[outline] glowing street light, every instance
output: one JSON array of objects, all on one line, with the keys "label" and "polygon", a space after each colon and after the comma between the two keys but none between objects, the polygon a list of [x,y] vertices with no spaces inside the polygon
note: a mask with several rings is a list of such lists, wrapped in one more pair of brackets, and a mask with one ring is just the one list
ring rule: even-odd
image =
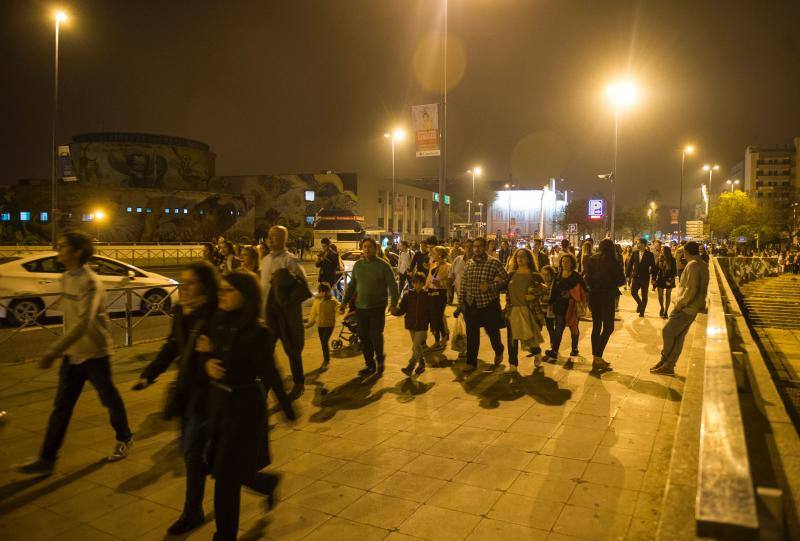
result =
[{"label": "glowing street light", "polygon": [[92,213],[92,217],[95,224],[96,230],[96,236],[98,243],[100,240],[100,223],[106,220],[107,216],[106,212],[101,209],[97,209]]},{"label": "glowing street light", "polygon": [[51,236],[52,244],[55,245],[58,234],[57,193],[57,130],[58,96],[58,76],[60,24],[67,21],[68,17],[67,13],[62,10],[58,10],[53,13],[54,27],[55,31],[54,38],[54,81],[53,92],[52,115],[51,146],[50,150],[51,158]]},{"label": "glowing street light", "polygon": [[740,180],[736,179],[732,180],[730,179],[726,181],[726,184],[730,186],[730,190],[732,194],[734,191],[735,186],[740,184]]},{"label": "glowing street light", "polygon": [[[482,172],[482,168],[480,166],[476,166],[466,172],[472,174],[472,199],[475,200],[475,177],[480,176]],[[472,218],[471,213],[468,222],[472,224]]]},{"label": "glowing street light", "polygon": [[714,172],[719,170],[720,166],[716,164],[712,165],[706,163],[703,167],[703,171],[707,171],[709,175],[708,188],[709,198],[712,191],[712,176]]},{"label": "glowing street light", "polygon": [[681,223],[683,208],[684,177],[684,171],[685,159],[687,154],[693,154],[696,146],[689,144],[680,149],[681,153],[681,172],[680,181],[679,204],[679,215],[678,219],[679,241],[682,237],[682,230]]},{"label": "glowing street light", "polygon": [[405,139],[406,133],[402,128],[396,128],[391,132],[384,133],[385,138],[390,139],[391,143],[392,169],[392,185],[391,208],[391,218],[390,231],[395,232],[396,226],[395,201],[396,203],[396,186],[395,169],[396,143]]},{"label": "glowing street light", "polygon": [[606,93],[615,110],[614,160],[612,173],[608,177],[612,187],[611,215],[610,232],[613,241],[615,238],[615,214],[617,173],[619,138],[619,133],[622,113],[624,109],[635,105],[638,101],[640,92],[637,84],[630,79],[623,79],[607,86]]}]

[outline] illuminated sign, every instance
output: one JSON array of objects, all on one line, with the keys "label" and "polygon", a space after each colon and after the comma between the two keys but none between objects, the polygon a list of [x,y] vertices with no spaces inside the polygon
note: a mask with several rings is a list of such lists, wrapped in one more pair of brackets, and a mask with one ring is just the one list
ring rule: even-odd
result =
[{"label": "illuminated sign", "polygon": [[588,205],[587,214],[590,219],[594,220],[598,220],[604,218],[604,200],[600,199],[593,199],[588,201]]}]

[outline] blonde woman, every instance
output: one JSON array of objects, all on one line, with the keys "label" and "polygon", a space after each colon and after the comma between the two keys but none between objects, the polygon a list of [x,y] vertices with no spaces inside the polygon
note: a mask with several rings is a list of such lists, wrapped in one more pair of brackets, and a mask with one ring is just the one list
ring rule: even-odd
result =
[{"label": "blonde woman", "polygon": [[444,311],[447,303],[447,292],[451,282],[451,271],[452,265],[448,261],[448,249],[442,246],[437,246],[432,249],[433,258],[426,282],[426,288],[431,299],[431,307],[430,328],[435,340],[434,347],[444,348],[449,340],[449,334]]}]

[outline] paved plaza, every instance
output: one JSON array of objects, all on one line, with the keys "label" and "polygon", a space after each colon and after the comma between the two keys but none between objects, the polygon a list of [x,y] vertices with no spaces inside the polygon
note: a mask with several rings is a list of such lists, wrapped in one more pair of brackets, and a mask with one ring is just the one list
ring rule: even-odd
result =
[{"label": "paved plaza", "polygon": [[[309,540],[487,540],[653,539],[656,532],[681,398],[685,360],[677,364],[678,377],[652,376],[647,369],[657,361],[663,320],[657,318],[658,304],[652,297],[647,318],[637,318],[632,299],[624,295],[616,329],[606,353],[615,370],[600,376],[590,373],[590,322],[582,322],[580,349],[584,360],[567,370],[563,359],[532,375],[532,360],[522,356],[519,375],[487,363],[466,377],[453,351],[429,355],[429,370],[412,381],[399,372],[409,358],[410,344],[401,318],[387,318],[387,369],[383,378],[362,380],[355,374],[362,365],[361,356],[334,357],[328,372],[318,372],[321,355],[316,332],[309,334],[304,356],[308,377],[306,392],[297,402],[301,419],[289,425],[279,412],[271,416],[272,469],[283,474],[278,506],[267,514],[260,496],[244,490],[240,539]],[[36,480],[13,472],[10,466],[36,454],[41,443],[54,392],[57,370],[39,371],[32,363],[0,364],[0,409],[8,409],[12,420],[0,431],[0,539],[79,541],[164,539],[166,527],[177,518],[183,502],[183,463],[177,447],[176,424],[161,420],[160,411],[171,372],[143,392],[129,391],[133,381],[159,344],[143,344],[115,352],[115,375],[135,431],[135,445],[129,458],[116,464],[103,460],[113,446],[113,435],[104,409],[88,384],[75,412],[54,476]],[[214,530],[213,520],[185,539],[210,539]],[[206,514],[213,518],[213,480],[206,488]],[[494,357],[484,334],[480,358],[488,363]],[[285,378],[290,374],[282,352],[279,365]],[[694,330],[687,336],[686,351],[691,347]]]}]

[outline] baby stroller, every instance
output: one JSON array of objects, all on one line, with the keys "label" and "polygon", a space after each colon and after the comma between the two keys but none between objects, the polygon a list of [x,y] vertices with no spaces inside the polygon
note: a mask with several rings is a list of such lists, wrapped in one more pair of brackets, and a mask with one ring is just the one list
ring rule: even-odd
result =
[{"label": "baby stroller", "polygon": [[347,343],[347,347],[353,347],[359,350],[361,349],[359,337],[357,332],[358,326],[355,311],[353,310],[346,314],[342,321],[342,326],[336,339],[331,342],[331,346],[334,351],[343,349],[345,341]]}]

